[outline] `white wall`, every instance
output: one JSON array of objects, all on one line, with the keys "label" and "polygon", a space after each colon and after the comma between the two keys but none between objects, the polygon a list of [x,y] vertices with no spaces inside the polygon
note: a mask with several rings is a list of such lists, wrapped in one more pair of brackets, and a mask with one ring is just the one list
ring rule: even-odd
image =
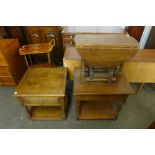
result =
[{"label": "white wall", "polygon": [[152,28],[152,26],[145,26],[141,39],[139,45],[140,43],[140,48],[143,49],[144,48],[148,38],[151,30]]},{"label": "white wall", "polygon": [[72,32],[72,31],[75,32],[73,31],[84,32],[95,32],[102,31],[106,33],[120,33],[124,32],[125,26],[68,26],[67,29]]}]

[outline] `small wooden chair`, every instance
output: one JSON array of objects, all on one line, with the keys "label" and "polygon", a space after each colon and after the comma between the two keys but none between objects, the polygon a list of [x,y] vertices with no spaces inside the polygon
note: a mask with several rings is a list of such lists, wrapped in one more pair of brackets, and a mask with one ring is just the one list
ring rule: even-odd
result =
[{"label": "small wooden chair", "polygon": [[22,46],[19,50],[19,54],[24,56],[26,63],[28,67],[33,64],[31,57],[32,53],[33,55],[36,54],[43,54],[43,53],[47,54],[48,62],[49,66],[51,66],[52,62],[51,57],[51,53],[53,50],[54,45],[55,47],[55,41],[53,40],[48,43],[31,44],[30,44]]}]

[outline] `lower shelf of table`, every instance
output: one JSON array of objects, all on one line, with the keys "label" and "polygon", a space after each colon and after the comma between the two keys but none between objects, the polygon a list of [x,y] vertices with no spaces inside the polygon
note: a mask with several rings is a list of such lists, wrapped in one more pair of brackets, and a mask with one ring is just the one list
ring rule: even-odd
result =
[{"label": "lower shelf of table", "polygon": [[113,104],[105,103],[88,102],[87,102],[82,102],[80,107],[80,111],[79,116],[77,119],[116,119],[117,117],[117,113],[118,113],[117,109]]},{"label": "lower shelf of table", "polygon": [[65,119],[64,114],[61,108],[62,107],[56,106],[33,106],[35,107],[31,107],[31,119],[34,120],[60,120]]}]

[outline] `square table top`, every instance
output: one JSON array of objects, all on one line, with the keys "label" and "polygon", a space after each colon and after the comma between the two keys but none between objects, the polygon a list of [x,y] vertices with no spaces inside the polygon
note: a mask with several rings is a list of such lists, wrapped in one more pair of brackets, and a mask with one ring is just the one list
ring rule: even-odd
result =
[{"label": "square table top", "polygon": [[67,69],[62,67],[51,68],[39,67],[30,67],[26,72],[18,85],[14,94],[16,96],[65,96],[66,85],[67,73]]},{"label": "square table top", "polygon": [[100,48],[98,47],[111,48],[109,49],[114,48],[134,48],[138,49],[139,47],[138,41],[135,39],[125,34],[76,34],[75,38],[74,39],[76,46],[77,47],[93,47]]},{"label": "square table top", "polygon": [[64,55],[63,60],[77,60],[81,61],[81,58],[76,48],[77,47],[66,47],[66,49]]}]

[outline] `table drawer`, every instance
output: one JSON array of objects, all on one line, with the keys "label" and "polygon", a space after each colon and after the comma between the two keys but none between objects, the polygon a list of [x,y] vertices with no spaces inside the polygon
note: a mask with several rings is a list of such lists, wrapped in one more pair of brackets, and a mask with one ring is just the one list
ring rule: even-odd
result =
[{"label": "table drawer", "polygon": [[7,62],[4,58],[0,58],[0,66],[8,66]]},{"label": "table drawer", "polygon": [[27,106],[61,106],[64,101],[63,102],[63,97],[43,97],[37,96],[39,97],[22,97],[24,101],[24,104]]},{"label": "table drawer", "polygon": [[0,77],[0,84],[5,85],[11,86],[15,86],[16,85],[13,79],[11,78],[13,77]]},{"label": "table drawer", "polygon": [[8,67],[1,67],[0,65],[0,76],[11,76],[10,71]]}]

